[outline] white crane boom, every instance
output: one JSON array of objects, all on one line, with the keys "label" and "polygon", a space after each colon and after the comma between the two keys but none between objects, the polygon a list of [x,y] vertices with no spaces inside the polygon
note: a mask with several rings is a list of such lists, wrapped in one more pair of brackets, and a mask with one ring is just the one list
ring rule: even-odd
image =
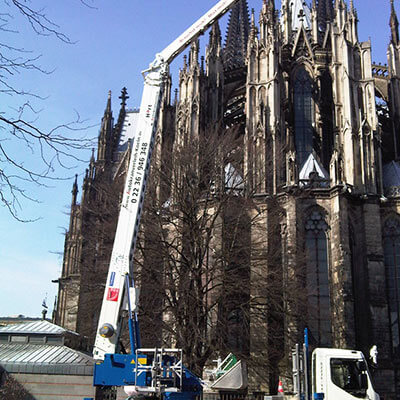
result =
[{"label": "white crane boom", "polygon": [[162,59],[168,64],[172,62],[174,58],[180,54],[194,39],[204,33],[210,26],[230,9],[238,0],[221,0],[212,8],[169,45],[160,53]]},{"label": "white crane boom", "polygon": [[95,359],[104,359],[104,354],[114,354],[119,338],[121,326],[121,308],[125,293],[125,287],[126,275],[132,276],[131,259],[135,247],[146,185],[157,122],[165,79],[167,76],[169,63],[178,55],[195,39],[231,8],[239,0],[220,0],[217,4],[173,42],[157,55],[155,60],[144,73],[145,77],[144,86],[137,127],[132,147],[129,166],[126,178],[115,237],[105,289],[93,353]]}]

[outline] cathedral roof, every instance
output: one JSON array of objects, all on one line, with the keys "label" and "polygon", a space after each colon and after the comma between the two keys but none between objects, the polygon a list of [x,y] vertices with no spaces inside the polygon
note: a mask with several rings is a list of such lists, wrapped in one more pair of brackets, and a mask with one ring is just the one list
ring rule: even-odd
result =
[{"label": "cathedral roof", "polygon": [[247,50],[247,45],[250,29],[250,21],[247,0],[241,0],[233,7],[230,14],[223,55],[225,69],[234,69],[245,65],[245,61]]},{"label": "cathedral roof", "polygon": [[311,29],[311,11],[310,9],[304,0],[295,0],[291,4],[292,26],[293,31],[300,29],[303,24],[305,29]]},{"label": "cathedral roof", "polygon": [[329,175],[322,165],[317,159],[313,153],[310,153],[309,157],[308,157],[303,166],[299,174],[299,178],[300,182],[315,180],[329,180]]},{"label": "cathedral roof", "polygon": [[383,184],[386,195],[391,196],[398,195],[400,188],[400,163],[393,161],[383,166]]},{"label": "cathedral roof", "polygon": [[139,110],[134,110],[130,111],[127,111],[124,119],[122,125],[118,147],[118,152],[122,152],[126,150],[128,146],[128,142],[134,138],[138,121],[139,114]]}]

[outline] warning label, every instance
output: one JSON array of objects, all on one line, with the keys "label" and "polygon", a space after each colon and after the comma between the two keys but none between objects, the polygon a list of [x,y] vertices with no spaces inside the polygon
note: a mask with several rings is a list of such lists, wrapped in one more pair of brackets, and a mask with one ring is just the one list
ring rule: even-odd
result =
[{"label": "warning label", "polygon": [[107,299],[108,301],[112,301],[114,302],[118,301],[119,293],[119,289],[117,288],[109,288],[108,291],[107,295]]}]

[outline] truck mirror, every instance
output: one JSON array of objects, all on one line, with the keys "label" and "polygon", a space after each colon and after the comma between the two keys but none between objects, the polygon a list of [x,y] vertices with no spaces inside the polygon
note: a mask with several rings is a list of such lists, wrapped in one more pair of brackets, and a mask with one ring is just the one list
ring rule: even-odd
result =
[{"label": "truck mirror", "polygon": [[368,390],[368,379],[366,374],[362,372],[358,375],[359,385],[360,389]]}]

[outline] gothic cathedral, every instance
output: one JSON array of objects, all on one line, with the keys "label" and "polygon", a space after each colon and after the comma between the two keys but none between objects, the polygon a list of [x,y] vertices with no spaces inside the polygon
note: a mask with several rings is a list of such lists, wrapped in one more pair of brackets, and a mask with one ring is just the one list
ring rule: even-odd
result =
[{"label": "gothic cathedral", "polygon": [[[242,263],[247,265],[248,299],[254,299],[263,291],[253,278],[264,262],[269,277],[281,290],[280,300],[272,299],[260,307],[267,308],[265,320],[256,323],[254,304],[247,305],[242,328],[232,330],[236,336],[246,336],[245,340],[232,340],[231,349],[249,359],[249,379],[252,390],[269,393],[282,375],[291,347],[299,338],[304,327],[309,327],[311,345],[360,349],[367,355],[374,344],[378,346],[378,365],[373,371],[377,392],[389,399],[400,398],[400,46],[399,25],[392,0],[387,5],[391,10],[387,65],[373,65],[371,58],[371,41],[359,42],[357,13],[352,0],[315,0],[309,5],[302,0],[282,0],[281,11],[276,10],[274,0],[262,0],[258,23],[253,12],[249,13],[247,0],[240,0],[231,11],[224,45],[218,23],[211,28],[204,58],[200,56],[200,41],[193,43],[180,71],[178,88],[172,97],[172,80],[168,80],[161,108],[155,148],[152,174],[183,143],[206,134],[217,126],[235,133],[240,159],[222,161],[221,173],[231,173],[239,189],[234,196],[252,198],[246,237],[248,245]],[[127,91],[123,88],[118,122],[114,123],[109,98],[99,134],[97,157],[93,156],[83,182],[81,201],[77,199],[78,185],[74,182],[69,231],[66,236],[63,267],[54,322],[92,338],[95,331],[118,211],[118,206],[133,137],[127,137],[127,127],[136,123],[137,111],[126,110]],[[162,199],[165,208],[173,201],[173,189]],[[289,292],[304,292],[301,300],[290,296]],[[284,310],[280,314],[270,308],[272,303]],[[232,179],[224,178],[225,190]],[[252,365],[263,373],[253,374]]]}]

